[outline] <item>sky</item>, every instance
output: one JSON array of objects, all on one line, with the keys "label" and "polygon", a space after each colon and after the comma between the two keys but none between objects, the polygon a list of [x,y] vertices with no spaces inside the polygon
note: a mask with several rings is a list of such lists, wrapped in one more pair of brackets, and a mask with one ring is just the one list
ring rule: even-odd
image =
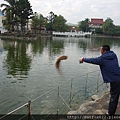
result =
[{"label": "sky", "polygon": [[[62,15],[67,21],[67,23],[71,23],[76,24],[80,21],[85,20],[87,18],[89,18],[91,21],[91,18],[101,18],[105,21],[107,18],[111,18],[112,19],[114,24],[116,25],[120,25],[120,0],[29,0],[30,3],[32,7],[33,11],[43,15],[45,17],[47,17],[51,11],[55,14],[58,15]],[[3,3],[5,3],[4,0],[0,0],[0,4]]]}]

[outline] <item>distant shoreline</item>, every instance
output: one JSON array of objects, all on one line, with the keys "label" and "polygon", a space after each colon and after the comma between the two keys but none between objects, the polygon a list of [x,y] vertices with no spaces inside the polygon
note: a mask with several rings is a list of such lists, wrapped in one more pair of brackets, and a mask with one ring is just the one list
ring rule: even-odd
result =
[{"label": "distant shoreline", "polygon": [[113,36],[101,35],[93,35],[90,37],[96,37],[109,38],[120,38],[120,36]]},{"label": "distant shoreline", "polygon": [[[0,35],[0,38],[11,39],[24,40],[37,40],[38,37],[36,36],[29,37],[29,36],[22,37],[21,35],[20,37],[14,36],[4,35]],[[113,36],[99,35],[91,35],[91,38],[118,38],[119,40],[120,36]],[[49,36],[47,35],[43,35],[47,37]]]},{"label": "distant shoreline", "polygon": [[7,35],[5,35],[1,34],[0,37],[1,38],[6,39],[10,39],[23,40],[37,40],[40,36],[44,36],[49,37],[51,35],[47,34],[43,34],[37,35],[33,34],[25,35],[20,35],[20,36],[8,34],[10,35],[5,34]]}]

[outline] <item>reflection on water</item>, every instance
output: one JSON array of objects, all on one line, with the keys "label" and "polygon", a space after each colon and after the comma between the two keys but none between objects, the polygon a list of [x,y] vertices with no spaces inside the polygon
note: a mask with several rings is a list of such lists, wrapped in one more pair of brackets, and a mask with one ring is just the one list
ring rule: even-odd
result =
[{"label": "reflection on water", "polygon": [[6,69],[8,75],[16,76],[19,75],[28,75],[28,71],[30,70],[31,58],[32,57],[27,54],[28,44],[24,43],[22,43],[14,41],[8,42],[10,41],[3,41],[4,49],[5,50],[8,52],[6,57],[4,61],[3,62],[3,68]]},{"label": "reflection on water", "polygon": [[[109,44],[112,50],[118,55],[118,59],[120,60],[120,39],[104,38],[83,38],[55,37],[51,38],[47,37],[43,37],[36,41],[28,41],[6,40],[0,40],[0,50],[0,58],[1,56],[0,65],[0,95],[1,93],[0,102],[0,113],[6,113],[23,104],[35,98],[49,90],[54,87],[58,85],[63,84],[59,92],[70,102],[71,106],[76,106],[76,103],[79,104],[83,101],[90,95],[94,93],[96,89],[96,87],[102,84],[102,79],[98,81],[97,71],[99,71],[99,67],[95,65],[85,64],[79,64],[79,59],[82,57],[93,57],[101,55],[98,48],[104,44]],[[42,113],[46,110],[45,106],[52,106],[57,103],[57,99],[55,99],[55,95],[57,95],[58,90],[55,91],[55,93],[51,93],[35,103],[34,105],[36,109],[34,111],[38,112],[40,107],[44,110],[40,112]],[[60,64],[59,69],[56,69],[55,64],[57,59],[62,55],[67,55],[68,57],[67,61],[63,60]],[[64,82],[72,79],[72,88],[70,82],[64,84]],[[88,75],[90,76],[86,79],[88,73],[92,71],[96,71]],[[72,89],[72,92],[68,92],[69,89]],[[99,91],[103,89],[103,87],[99,89]],[[39,103],[41,106],[37,107]]]}]

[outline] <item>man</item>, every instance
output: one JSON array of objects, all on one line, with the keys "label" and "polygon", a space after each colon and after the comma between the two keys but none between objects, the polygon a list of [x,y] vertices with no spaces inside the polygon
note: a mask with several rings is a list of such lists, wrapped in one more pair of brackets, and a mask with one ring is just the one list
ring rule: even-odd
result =
[{"label": "man", "polygon": [[120,68],[118,63],[118,59],[116,55],[113,51],[111,51],[109,46],[107,45],[103,45],[101,48],[101,54],[103,54],[99,57],[93,58],[82,58],[80,61],[80,63],[86,62],[88,63],[95,64],[100,66],[101,73],[104,81],[106,83],[110,83],[110,95],[111,95],[109,103],[108,112],[109,115],[113,115],[115,114],[118,102],[120,93]]}]

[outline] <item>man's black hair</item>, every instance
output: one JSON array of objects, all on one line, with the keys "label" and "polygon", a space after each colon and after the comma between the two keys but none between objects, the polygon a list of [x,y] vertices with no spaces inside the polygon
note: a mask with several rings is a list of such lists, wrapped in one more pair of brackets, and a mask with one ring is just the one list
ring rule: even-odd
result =
[{"label": "man's black hair", "polygon": [[110,46],[108,45],[104,45],[102,46],[103,50],[110,51]]}]

